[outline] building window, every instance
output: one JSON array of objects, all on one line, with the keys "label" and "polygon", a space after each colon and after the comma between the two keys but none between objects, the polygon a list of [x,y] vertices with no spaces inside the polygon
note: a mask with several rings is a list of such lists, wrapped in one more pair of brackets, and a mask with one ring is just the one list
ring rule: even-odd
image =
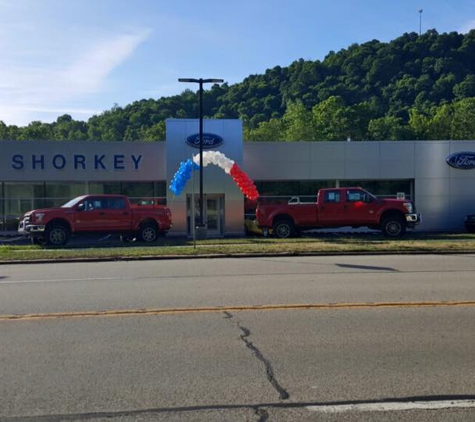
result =
[{"label": "building window", "polygon": [[44,183],[28,183],[6,182],[4,185],[5,214],[20,215],[31,209],[44,207],[45,191]]},{"label": "building window", "polygon": [[256,181],[255,184],[258,190],[261,195],[270,195],[274,196],[281,195],[311,195],[315,196],[319,189],[335,187],[335,181],[323,180],[313,180],[308,181]]},{"label": "building window", "polygon": [[45,207],[51,207],[60,206],[64,204],[73,198],[85,194],[86,190],[86,182],[45,182],[45,191],[43,203]]},{"label": "building window", "polygon": [[119,182],[93,182],[89,183],[89,194],[121,194],[121,183]]},{"label": "building window", "polygon": [[93,182],[89,183],[89,194],[119,194],[127,196],[130,198],[166,198],[166,181],[155,182],[151,181],[149,182]]},{"label": "building window", "polygon": [[154,182],[139,182],[141,183],[133,182],[121,182],[121,193],[129,197],[136,197],[134,198],[143,197],[151,197],[155,196],[154,187]]},{"label": "building window", "polygon": [[413,180],[358,180],[340,180],[340,187],[360,187],[366,190],[372,194],[381,197],[396,198],[398,192],[402,192],[405,193],[406,198],[411,199],[413,192],[412,188],[413,184]]}]

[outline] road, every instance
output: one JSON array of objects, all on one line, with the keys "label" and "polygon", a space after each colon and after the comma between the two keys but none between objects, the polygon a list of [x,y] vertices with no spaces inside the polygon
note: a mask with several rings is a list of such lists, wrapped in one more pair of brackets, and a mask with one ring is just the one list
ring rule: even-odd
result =
[{"label": "road", "polygon": [[453,255],[294,257],[137,261],[123,262],[10,265],[0,265],[0,421],[156,421],[314,421],[402,421],[470,421],[475,419],[475,255]]}]

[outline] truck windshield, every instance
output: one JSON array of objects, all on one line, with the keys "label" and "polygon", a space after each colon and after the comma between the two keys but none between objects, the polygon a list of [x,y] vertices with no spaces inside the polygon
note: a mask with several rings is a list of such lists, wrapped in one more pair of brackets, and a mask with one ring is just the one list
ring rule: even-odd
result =
[{"label": "truck windshield", "polygon": [[78,203],[85,198],[85,196],[82,196],[75,198],[62,205],[61,207],[66,208],[70,208],[74,206]]}]

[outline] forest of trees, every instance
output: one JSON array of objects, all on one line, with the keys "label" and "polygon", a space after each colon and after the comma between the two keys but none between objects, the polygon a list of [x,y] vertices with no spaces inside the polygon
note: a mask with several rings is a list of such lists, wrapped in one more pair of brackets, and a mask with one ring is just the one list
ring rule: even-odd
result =
[{"label": "forest of trees", "polygon": [[[464,35],[455,32],[439,34],[433,29],[423,34],[407,33],[387,44],[375,40],[362,44],[354,44],[338,52],[331,52],[321,61],[297,60],[287,67],[277,66],[261,75],[252,75],[234,85],[215,85],[204,92],[204,110],[207,118],[241,118],[244,123],[244,140],[249,141],[320,141],[357,140],[410,140],[475,139],[475,29]],[[197,118],[199,114],[197,93],[186,90],[179,95],[157,99],[144,99],[122,107],[117,105],[85,122],[72,119],[69,115],[60,116],[53,124],[35,121],[24,127],[10,126],[0,120],[0,140],[61,140],[130,141],[163,141],[165,137],[165,118]]]}]

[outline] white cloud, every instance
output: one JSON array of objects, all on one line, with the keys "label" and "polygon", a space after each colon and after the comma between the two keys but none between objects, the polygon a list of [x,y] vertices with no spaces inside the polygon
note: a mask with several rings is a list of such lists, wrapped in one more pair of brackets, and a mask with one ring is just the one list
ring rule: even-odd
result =
[{"label": "white cloud", "polygon": [[59,72],[60,82],[69,93],[96,93],[101,87],[108,75],[118,66],[127,60],[130,55],[135,51],[138,46],[148,38],[151,32],[150,30],[145,30],[136,34],[119,36],[111,40],[107,40],[100,42],[84,54],[77,58],[73,64],[67,68]]},{"label": "white cloud", "polygon": [[[62,48],[58,48],[57,40],[52,40],[44,45],[42,50],[33,50],[30,54],[25,48],[20,55],[7,51],[0,63],[0,119],[9,124],[26,125],[33,119],[38,119],[35,115],[47,116],[43,121],[56,120],[52,114],[56,112],[87,115],[87,111],[73,104],[95,94],[101,93],[111,73],[128,59],[140,45],[147,40],[152,32],[147,29],[119,35],[97,40],[97,36],[78,40],[66,39],[60,44]],[[73,43],[80,43],[77,49],[68,48]],[[53,56],[51,50],[56,51]],[[92,114],[98,112],[94,109]]]},{"label": "white cloud", "polygon": [[459,30],[458,32],[463,33],[468,33],[470,30],[475,29],[475,19],[472,19],[464,24]]}]

